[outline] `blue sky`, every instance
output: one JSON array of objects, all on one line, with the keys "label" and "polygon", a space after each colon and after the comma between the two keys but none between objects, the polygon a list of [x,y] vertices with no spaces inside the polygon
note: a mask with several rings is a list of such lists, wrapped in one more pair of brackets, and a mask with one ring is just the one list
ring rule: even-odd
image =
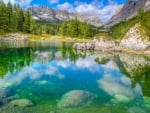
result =
[{"label": "blue sky", "polygon": [[[116,9],[117,9],[123,5],[127,0],[10,0],[12,3],[16,3],[20,4],[23,8],[26,8],[34,6],[43,6],[47,5],[47,6],[55,9],[59,9],[66,10],[70,12],[76,12],[84,15],[91,16],[96,16],[100,18],[103,22],[107,22],[114,13],[115,13]],[[2,0],[6,2],[9,1],[9,0]]]}]

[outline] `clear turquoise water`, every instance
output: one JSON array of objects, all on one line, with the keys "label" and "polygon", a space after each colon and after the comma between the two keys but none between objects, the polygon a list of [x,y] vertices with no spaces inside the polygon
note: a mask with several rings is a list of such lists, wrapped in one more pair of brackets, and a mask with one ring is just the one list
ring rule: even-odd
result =
[{"label": "clear turquoise water", "polygon": [[[124,71],[123,67],[124,63],[119,62],[119,64],[113,60],[107,58],[107,62],[100,62],[95,59],[104,55],[108,56],[111,53],[96,52],[77,52],[71,49],[71,43],[58,43],[54,42],[48,43],[42,42],[44,43],[21,43],[23,44],[15,43],[1,43],[0,50],[0,76],[1,74],[0,83],[0,113],[150,113],[150,67],[147,66],[141,71],[136,72],[137,76],[140,72],[141,76],[131,77],[129,72]],[[88,104],[76,107],[58,108],[58,104],[63,96],[67,93],[74,90],[80,90],[87,91],[94,94],[94,99]],[[17,99],[27,99],[32,101],[34,105],[29,107],[11,106],[10,102]],[[110,55],[118,56],[121,58],[121,53],[112,53]],[[144,58],[149,62],[148,58],[144,56],[139,56],[139,58]],[[128,56],[133,56],[129,54]]]}]

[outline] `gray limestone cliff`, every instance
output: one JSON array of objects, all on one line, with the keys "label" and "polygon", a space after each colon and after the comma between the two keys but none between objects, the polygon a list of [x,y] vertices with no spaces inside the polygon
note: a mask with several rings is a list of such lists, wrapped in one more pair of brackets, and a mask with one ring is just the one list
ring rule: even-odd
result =
[{"label": "gray limestone cliff", "polygon": [[102,21],[97,17],[93,16],[89,16],[81,15],[76,13],[72,13],[62,10],[57,10],[45,7],[32,7],[30,8],[29,9],[29,10],[33,17],[33,19],[38,20],[51,22],[58,21],[69,21],[69,20],[77,18],[79,21],[84,22],[85,22],[96,27],[99,27],[103,25]]},{"label": "gray limestone cliff", "polygon": [[109,21],[109,22],[104,25],[105,28],[109,28],[121,22],[132,18],[136,16],[138,12],[139,8],[143,8],[145,12],[148,11],[150,11],[150,1],[148,0],[128,0],[128,2],[122,7],[121,8],[119,7],[116,12],[118,12],[114,14]]}]

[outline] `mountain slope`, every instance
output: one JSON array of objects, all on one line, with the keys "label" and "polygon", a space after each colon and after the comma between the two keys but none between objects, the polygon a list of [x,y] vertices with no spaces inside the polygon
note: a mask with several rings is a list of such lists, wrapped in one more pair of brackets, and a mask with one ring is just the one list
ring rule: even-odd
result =
[{"label": "mountain slope", "polygon": [[136,16],[138,12],[139,8],[143,8],[145,12],[146,11],[150,11],[150,1],[148,0],[128,0],[128,2],[122,7],[120,11],[118,11],[118,13],[112,16],[112,17],[107,24],[104,25],[105,28],[109,28],[123,21],[128,20]]},{"label": "mountain slope", "polygon": [[29,10],[33,17],[33,19],[38,20],[46,21],[50,22],[57,21],[66,21],[77,18],[79,21],[84,22],[85,22],[96,27],[98,27],[102,26],[103,23],[101,21],[98,17],[90,16],[86,16],[75,13],[70,13],[66,11],[62,10],[56,10],[45,7],[31,7],[33,8],[29,8]]},{"label": "mountain slope", "polygon": [[128,31],[121,41],[120,46],[124,47],[122,48],[127,48],[131,50],[145,50],[150,47],[149,30],[147,29],[139,23],[136,24],[128,30]]}]

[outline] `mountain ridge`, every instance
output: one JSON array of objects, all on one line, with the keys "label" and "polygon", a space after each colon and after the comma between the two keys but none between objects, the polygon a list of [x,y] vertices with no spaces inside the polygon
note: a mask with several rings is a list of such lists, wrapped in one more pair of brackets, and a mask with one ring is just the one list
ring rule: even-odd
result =
[{"label": "mountain ridge", "polygon": [[119,11],[111,17],[111,18],[104,26],[104,28],[109,28],[123,21],[124,21],[134,18],[136,15],[137,17],[138,11],[141,7],[144,11],[145,12],[150,11],[150,1],[148,0],[127,0],[129,1],[125,4],[124,5],[121,9],[120,11]]},{"label": "mountain ridge", "polygon": [[38,20],[40,20],[49,22],[60,21],[69,21],[69,20],[77,18],[77,20],[82,21],[80,22],[85,22],[96,27],[100,27],[104,24],[103,23],[98,17],[92,16],[87,16],[75,13],[71,13],[67,11],[63,10],[56,10],[51,8],[45,7],[30,7],[32,8],[28,8],[28,9],[32,15],[33,17],[33,19]]}]

